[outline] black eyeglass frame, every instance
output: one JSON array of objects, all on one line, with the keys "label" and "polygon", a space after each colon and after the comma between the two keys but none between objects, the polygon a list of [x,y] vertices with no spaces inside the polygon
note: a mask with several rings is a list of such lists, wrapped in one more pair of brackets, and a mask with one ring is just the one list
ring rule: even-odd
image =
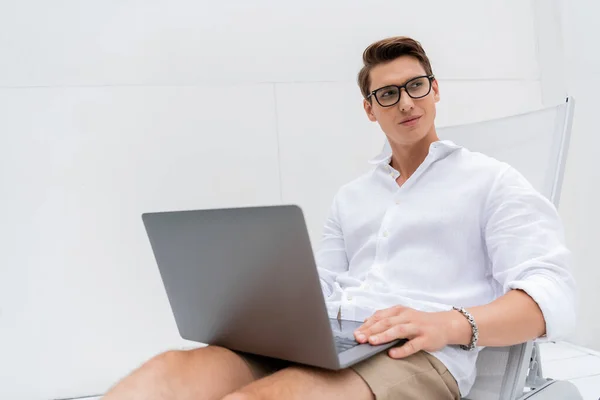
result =
[{"label": "black eyeglass frame", "polygon": [[[432,83],[436,76],[432,75],[424,75],[415,77],[406,82],[404,85],[387,85],[383,87],[373,90],[366,98],[367,100],[374,97],[378,104],[382,107],[390,107],[396,105],[400,100],[402,94],[400,89],[404,88],[407,95],[413,99],[417,99],[425,97],[431,92],[432,87]],[[394,87],[398,89],[399,96],[397,100],[393,104],[387,105],[383,105],[379,100],[375,94],[378,91],[384,88],[388,88],[389,87]],[[414,81],[423,78],[428,78],[429,84],[429,89],[425,95],[415,97],[411,95],[407,89],[407,87],[410,83]]]}]

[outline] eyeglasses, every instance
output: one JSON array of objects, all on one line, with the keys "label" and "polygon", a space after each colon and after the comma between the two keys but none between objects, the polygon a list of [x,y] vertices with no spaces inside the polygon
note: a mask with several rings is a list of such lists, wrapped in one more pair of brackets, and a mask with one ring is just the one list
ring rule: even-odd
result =
[{"label": "eyeglasses", "polygon": [[401,86],[391,85],[380,88],[373,91],[367,96],[367,100],[372,96],[374,96],[378,103],[383,107],[389,107],[399,103],[402,88],[404,88],[406,92],[411,98],[416,99],[424,97],[430,93],[432,85],[432,80],[434,79],[434,75],[430,75],[428,76],[421,76],[413,78]]}]

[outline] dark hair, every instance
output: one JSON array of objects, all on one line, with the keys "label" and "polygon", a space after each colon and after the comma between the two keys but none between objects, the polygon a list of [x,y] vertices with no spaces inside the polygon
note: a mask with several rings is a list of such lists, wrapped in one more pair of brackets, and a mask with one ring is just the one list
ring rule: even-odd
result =
[{"label": "dark hair", "polygon": [[433,75],[432,69],[428,58],[420,43],[412,38],[400,36],[383,39],[368,46],[363,53],[363,61],[364,65],[358,75],[358,84],[365,99],[369,94],[369,88],[371,83],[370,76],[370,72],[375,66],[392,61],[402,56],[411,56],[416,58],[424,68],[427,75]]}]

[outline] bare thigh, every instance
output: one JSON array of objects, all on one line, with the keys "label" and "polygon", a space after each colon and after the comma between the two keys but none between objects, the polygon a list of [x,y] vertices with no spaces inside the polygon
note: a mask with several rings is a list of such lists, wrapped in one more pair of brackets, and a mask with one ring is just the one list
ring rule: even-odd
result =
[{"label": "bare thigh", "polygon": [[432,355],[421,352],[403,359],[391,359],[386,352],[382,352],[345,370],[334,372],[321,369],[308,367],[258,356],[243,355],[258,380],[225,397],[228,400],[289,399],[334,399],[357,400],[378,398],[382,400],[401,399],[460,399],[460,390],[456,381],[442,362]]},{"label": "bare thigh", "polygon": [[255,381],[224,398],[223,400],[265,400],[278,399],[303,400],[307,399],[316,400],[322,399],[333,400],[373,400],[374,396],[366,383],[357,373],[350,369],[338,371],[333,371],[301,366],[291,366]]},{"label": "bare thigh", "polygon": [[252,382],[254,378],[249,366],[242,357],[227,349],[215,346],[210,346],[190,351],[173,351],[162,354],[150,360],[114,387],[104,399],[109,400],[168,400],[172,399],[183,400],[216,400]]}]

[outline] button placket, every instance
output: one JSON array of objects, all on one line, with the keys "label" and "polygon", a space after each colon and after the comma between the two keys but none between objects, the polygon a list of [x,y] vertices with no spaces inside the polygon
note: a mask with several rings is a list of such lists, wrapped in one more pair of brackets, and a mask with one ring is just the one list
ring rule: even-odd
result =
[{"label": "button placket", "polygon": [[386,171],[387,169],[387,172],[395,181],[400,175],[399,171],[397,171],[390,166],[388,164]]},{"label": "button placket", "polygon": [[390,232],[388,228],[389,224],[390,216],[393,212],[393,208],[391,206],[386,212],[381,225],[378,236],[377,241],[376,253],[375,260],[375,264],[383,265],[386,262],[388,253]]}]

